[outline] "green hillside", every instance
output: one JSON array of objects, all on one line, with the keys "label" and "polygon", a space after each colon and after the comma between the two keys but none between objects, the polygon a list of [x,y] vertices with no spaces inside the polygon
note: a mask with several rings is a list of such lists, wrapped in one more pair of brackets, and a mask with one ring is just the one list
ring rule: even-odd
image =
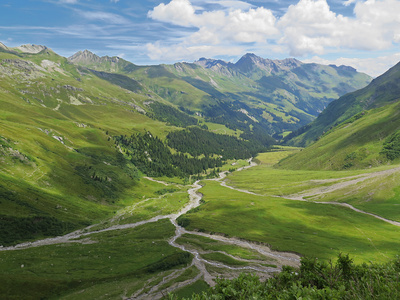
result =
[{"label": "green hillside", "polygon": [[295,59],[275,60],[264,59],[252,54],[246,54],[235,64],[222,61],[202,58],[194,63],[177,63],[173,65],[144,66],[140,67],[129,63],[119,58],[99,57],[92,53],[85,51],[76,54],[68,59],[73,63],[103,72],[116,72],[130,77],[141,84],[151,95],[155,94],[173,104],[183,111],[192,115],[197,115],[208,121],[224,125],[231,129],[243,131],[249,136],[253,130],[270,135],[279,140],[284,135],[310,122],[333,100],[349,92],[363,87],[369,83],[372,78],[349,67],[326,66],[315,64],[305,64]]},{"label": "green hillside", "polygon": [[304,146],[308,145],[323,134],[339,124],[365,110],[380,107],[398,101],[400,90],[400,64],[397,64],[385,73],[372,81],[368,86],[352,93],[347,94],[335,101],[331,102],[325,110],[320,114],[316,120],[293,133],[289,135],[285,138],[286,143],[291,145]]},{"label": "green hillside", "polygon": [[[247,54],[237,64],[201,59],[195,63],[139,67],[119,58],[98,57],[87,51],[77,54],[74,62],[58,55],[44,46],[29,45],[18,48],[0,48],[0,293],[5,299],[159,299],[172,292],[188,296],[205,291],[221,278],[246,278],[241,273],[255,273],[264,280],[279,272],[284,277],[303,273],[302,256],[318,257],[320,271],[341,252],[350,254],[356,264],[368,262],[389,263],[399,254],[399,214],[398,166],[400,153],[398,103],[386,98],[388,103],[363,112],[328,132],[313,146],[302,150],[294,147],[273,146],[274,138],[310,119],[332,99],[370,79],[351,68],[305,64],[295,60],[271,61]],[[348,202],[354,209],[341,205]]]},{"label": "green hillside", "polygon": [[[155,95],[151,104],[146,104],[151,96],[139,83],[124,75],[94,71],[74,65],[47,48],[40,48],[38,53],[27,53],[10,49],[0,51],[0,75],[1,79],[0,96],[1,109],[0,114],[0,205],[1,209],[0,220],[1,227],[0,244],[5,246],[43,237],[60,235],[101,221],[113,215],[118,210],[156,191],[143,191],[142,175],[155,173],[159,176],[176,176],[183,178],[221,166],[227,158],[222,156],[218,158],[189,158],[162,144],[167,135],[181,127],[198,125],[198,119],[179,110]],[[149,156],[143,160],[153,159],[153,164],[144,168],[136,153],[128,153],[133,150],[122,144],[118,138],[147,132],[158,138],[161,144],[149,144]],[[249,143],[230,136],[231,142],[237,142],[239,151]],[[159,147],[164,147],[164,156],[159,164],[155,164]],[[224,133],[228,129],[222,125],[208,123]],[[266,144],[258,145],[258,151],[266,150]],[[172,170],[169,165],[173,159],[175,166]],[[218,139],[220,135],[214,134],[211,138]],[[246,155],[251,156],[250,150]]]}]

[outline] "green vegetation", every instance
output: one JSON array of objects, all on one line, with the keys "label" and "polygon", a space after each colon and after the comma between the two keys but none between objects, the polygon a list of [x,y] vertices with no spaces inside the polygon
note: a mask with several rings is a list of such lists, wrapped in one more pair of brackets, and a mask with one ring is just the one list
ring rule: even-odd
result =
[{"label": "green vegetation", "polygon": [[229,244],[228,244],[205,237],[201,236],[188,234],[185,234],[178,238],[176,242],[180,244],[190,248],[192,247],[196,249],[200,249],[202,251],[222,251],[234,256],[244,259],[265,260],[266,258],[261,255],[256,251]]},{"label": "green vegetation", "polygon": [[252,140],[250,141],[243,141],[231,136],[216,134],[196,127],[192,127],[185,130],[172,132],[167,135],[168,146],[184,153],[188,153],[195,157],[202,155],[209,156],[217,155],[222,156],[224,160],[229,159],[242,159],[249,158],[259,153],[267,150],[266,146],[258,142]]},{"label": "green vegetation", "polygon": [[[1,280],[0,293],[11,299],[23,298],[27,299],[50,298],[61,298],[70,294],[75,295],[79,294],[80,299],[96,297],[94,295],[103,295],[114,289],[113,293],[123,294],[125,290],[130,290],[132,294],[142,284],[156,273],[187,265],[191,260],[190,255],[167,244],[167,239],[174,234],[175,228],[167,219],[158,222],[145,225],[132,229],[119,230],[93,234],[74,243],[45,246],[27,249],[4,252],[0,252],[0,276]],[[94,285],[99,290],[92,295]]]},{"label": "green vegetation", "polygon": [[399,157],[400,157],[400,132],[396,132],[387,138],[383,144],[383,150],[381,151],[388,159],[393,160]]},{"label": "green vegetation", "polygon": [[297,154],[282,161],[278,164],[283,168],[288,169],[333,170],[356,169],[364,169],[379,166],[389,162],[387,155],[396,162],[395,158],[396,148],[396,134],[400,120],[397,112],[400,104],[396,102],[382,107],[363,112],[361,118],[356,118],[350,122],[345,122],[329,131],[316,142]]},{"label": "green vegetation", "polygon": [[214,261],[220,262],[227,265],[237,266],[241,266],[249,264],[246,262],[237,260],[229,256],[222,253],[216,252],[212,252],[214,253],[206,253],[201,255],[204,259]]},{"label": "green vegetation", "polygon": [[375,108],[383,107],[397,102],[399,98],[400,90],[399,80],[400,76],[400,64],[398,64],[374,80],[366,87],[351,93],[345,95],[330,103],[324,111],[320,114],[316,120],[302,128],[301,128],[285,137],[284,141],[290,145],[305,146],[310,145],[313,141],[317,139],[322,135],[343,122],[347,123],[363,116],[362,112],[368,110]]},{"label": "green vegetation", "polygon": [[168,148],[159,138],[155,137],[149,132],[143,134],[139,133],[133,134],[129,137],[123,136],[118,136],[114,137],[118,147],[123,147],[126,157],[145,174],[157,177],[164,176],[175,177],[173,176],[183,177],[194,174],[198,174],[206,171],[211,168],[217,168],[222,166],[222,160],[218,158],[211,158],[207,155],[202,158],[189,158],[188,156],[181,153],[172,154]]},{"label": "green vegetation", "polygon": [[[339,254],[337,261],[322,262],[316,259],[303,258],[299,269],[288,267],[283,268],[282,272],[263,282],[256,275],[242,274],[237,278],[232,280],[222,279],[217,280],[217,285],[205,293],[192,295],[191,299],[297,299],[396,299],[400,297],[400,283],[399,279],[400,263],[399,258],[384,264],[367,264],[355,265],[348,255]],[[182,299],[171,294],[169,299]]]},{"label": "green vegetation", "polygon": [[159,102],[154,102],[149,105],[153,112],[152,117],[158,120],[165,122],[170,125],[181,127],[186,127],[192,125],[197,125],[198,121],[196,118],[192,117],[169,105],[166,105]]},{"label": "green vegetation", "polygon": [[204,194],[205,203],[198,208],[178,218],[179,223],[187,229],[221,234],[231,237],[237,237],[256,242],[266,243],[276,250],[285,251],[291,251],[324,259],[332,258],[340,251],[351,253],[357,262],[373,261],[386,261],[397,254],[400,243],[396,237],[400,234],[400,228],[386,223],[370,216],[364,215],[343,207],[309,202],[293,201],[275,197],[251,195],[220,187],[219,183],[207,182],[200,192]]}]

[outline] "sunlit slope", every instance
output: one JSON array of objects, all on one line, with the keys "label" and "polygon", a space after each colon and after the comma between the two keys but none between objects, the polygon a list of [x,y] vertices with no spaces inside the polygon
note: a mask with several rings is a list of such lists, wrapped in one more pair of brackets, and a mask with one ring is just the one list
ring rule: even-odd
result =
[{"label": "sunlit slope", "polygon": [[[318,141],[292,156],[279,162],[279,166],[283,168],[294,169],[327,170],[336,170],[368,168],[386,164],[398,162],[398,155],[388,156],[384,149],[388,147],[397,153],[398,149],[396,144],[398,139],[397,135],[400,129],[400,118],[398,113],[400,108],[400,103],[397,102],[392,104],[363,112],[351,118],[324,134]],[[394,138],[393,142],[390,141]]]},{"label": "sunlit slope", "polygon": [[92,73],[72,65],[49,49],[36,54],[0,52],[0,107],[0,170],[1,244],[6,245],[38,237],[57,235],[97,222],[112,214],[134,190],[138,180],[138,171],[134,165],[125,159],[115,146],[111,136],[119,134],[130,134],[134,131],[146,129],[162,137],[175,128],[149,118],[140,107],[145,96],[120,87],[100,78]]},{"label": "sunlit slope", "polygon": [[119,58],[99,57],[89,52],[79,52],[73,56],[69,58],[71,62],[100,71],[115,72],[126,75],[141,83],[143,87],[150,92],[176,105],[181,109],[191,114],[197,114],[202,116],[207,120],[226,125],[231,129],[239,129],[243,131],[251,131],[254,126],[279,139],[284,132],[292,131],[312,121],[326,106],[331,101],[346,93],[363,87],[370,82],[371,78],[348,67],[325,66],[314,64],[305,64],[293,59],[288,59],[279,61],[260,58],[253,54],[247,54],[235,64],[218,60],[202,59],[194,63],[177,63],[173,65],[143,66],[130,65],[124,60]]},{"label": "sunlit slope", "polygon": [[364,171],[299,171],[275,169],[272,164],[287,153],[279,152],[262,154],[257,157],[259,165],[246,170],[230,174],[225,182],[226,186],[216,182],[204,182],[204,187],[199,190],[204,196],[204,204],[180,217],[178,221],[189,230],[196,230],[265,243],[276,249],[283,251],[292,251],[306,256],[317,257],[321,259],[331,259],[341,252],[350,254],[357,262],[378,261],[386,261],[397,256],[399,244],[397,237],[400,232],[399,227],[370,216],[336,204],[324,204],[292,199],[291,194],[317,187],[324,188],[336,181],[345,181],[341,177],[360,176]]},{"label": "sunlit slope", "polygon": [[400,64],[397,64],[385,73],[372,81],[368,86],[355,92],[347,94],[335,101],[331,102],[325,110],[319,115],[317,119],[310,124],[300,129],[287,137],[286,140],[288,144],[302,146],[308,145],[327,131],[348,119],[365,110],[384,106],[391,103],[398,101],[400,93]]}]

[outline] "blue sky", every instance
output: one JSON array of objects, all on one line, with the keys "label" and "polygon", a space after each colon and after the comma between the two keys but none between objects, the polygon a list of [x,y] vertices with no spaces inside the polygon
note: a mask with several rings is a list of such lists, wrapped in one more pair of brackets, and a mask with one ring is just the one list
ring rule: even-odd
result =
[{"label": "blue sky", "polygon": [[251,52],[264,58],[279,59],[294,57],[305,62],[314,62],[326,64],[350,65],[373,76],[378,76],[400,60],[400,0],[302,0],[296,1],[256,0],[145,0],[141,1],[121,0],[0,0],[0,41],[11,48],[23,44],[38,44],[48,46],[59,54],[67,57],[80,50],[87,49],[99,55],[120,56],[138,65],[168,63],[183,61],[191,62],[202,57],[223,59],[234,62],[246,53]]}]

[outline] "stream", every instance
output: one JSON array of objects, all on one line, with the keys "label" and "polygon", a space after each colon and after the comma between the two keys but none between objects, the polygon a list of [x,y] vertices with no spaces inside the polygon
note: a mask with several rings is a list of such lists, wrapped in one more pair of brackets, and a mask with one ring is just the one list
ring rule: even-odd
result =
[{"label": "stream", "polygon": [[[300,258],[297,254],[282,252],[272,251],[269,247],[255,243],[234,238],[229,238],[218,235],[212,235],[204,233],[186,230],[177,224],[177,218],[190,210],[199,206],[203,195],[197,192],[202,187],[197,180],[188,191],[189,197],[189,203],[178,212],[173,214],[165,215],[161,215],[135,223],[119,225],[114,225],[103,229],[90,231],[91,229],[99,224],[92,225],[83,229],[72,232],[63,236],[48,238],[32,242],[26,242],[14,246],[4,247],[0,247],[0,251],[8,251],[26,249],[34,247],[64,243],[92,243],[91,238],[83,239],[80,238],[94,234],[108,231],[132,228],[164,219],[169,219],[175,227],[175,235],[167,241],[173,247],[178,248],[193,255],[193,260],[191,266],[195,266],[199,270],[200,274],[194,278],[183,283],[176,283],[167,289],[159,292],[158,288],[167,281],[170,281],[179,276],[187,267],[180,271],[178,270],[167,276],[158,284],[152,287],[149,292],[141,294],[136,293],[132,299],[161,299],[166,293],[186,285],[193,283],[201,278],[211,286],[215,285],[215,276],[211,275],[205,266],[207,265],[232,271],[250,270],[257,273],[272,274],[278,272],[283,265],[298,266],[300,262]],[[253,250],[264,256],[272,258],[277,267],[262,266],[262,261],[240,259],[254,265],[235,267],[226,265],[222,263],[208,260],[201,257],[199,251],[188,249],[184,246],[176,243],[176,240],[184,234],[191,234],[205,237],[225,243]],[[205,180],[214,180],[220,182],[221,185],[242,192],[250,192],[233,188],[226,185],[223,181],[229,172],[225,171],[220,173],[218,178]],[[258,165],[249,159],[249,165],[240,168],[235,171],[240,171]],[[145,178],[166,185],[167,183],[155,180],[151,178]],[[223,253],[237,260],[229,254]]]}]

